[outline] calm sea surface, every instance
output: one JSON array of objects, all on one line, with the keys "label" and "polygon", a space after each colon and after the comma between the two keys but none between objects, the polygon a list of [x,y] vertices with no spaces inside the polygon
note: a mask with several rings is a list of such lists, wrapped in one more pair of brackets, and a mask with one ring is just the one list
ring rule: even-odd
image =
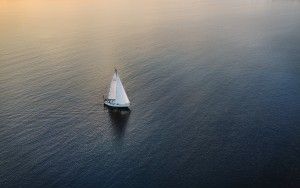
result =
[{"label": "calm sea surface", "polygon": [[[60,1],[42,0],[0,0],[0,111],[0,187],[191,187],[299,187],[300,181],[300,1],[294,0],[287,1],[209,0],[196,1],[192,0],[97,0],[64,0]],[[132,104],[130,112],[113,112],[104,108],[102,96],[107,94],[114,67],[119,69],[121,78]]]}]

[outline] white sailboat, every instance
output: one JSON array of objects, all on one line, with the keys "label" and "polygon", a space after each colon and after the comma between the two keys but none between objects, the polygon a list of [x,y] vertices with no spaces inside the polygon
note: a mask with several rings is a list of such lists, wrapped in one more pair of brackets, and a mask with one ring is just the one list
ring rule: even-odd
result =
[{"label": "white sailboat", "polygon": [[111,82],[110,87],[109,93],[107,99],[104,100],[104,104],[110,107],[119,108],[127,108],[130,106],[130,102],[128,98],[126,93],[119,76],[116,68]]}]

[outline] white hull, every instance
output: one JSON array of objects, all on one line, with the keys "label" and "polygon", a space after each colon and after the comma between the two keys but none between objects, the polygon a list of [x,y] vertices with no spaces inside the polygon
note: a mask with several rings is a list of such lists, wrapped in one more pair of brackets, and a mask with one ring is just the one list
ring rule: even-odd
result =
[{"label": "white hull", "polygon": [[131,105],[129,104],[117,104],[112,102],[106,101],[104,101],[104,104],[110,107],[119,108],[127,108]]}]

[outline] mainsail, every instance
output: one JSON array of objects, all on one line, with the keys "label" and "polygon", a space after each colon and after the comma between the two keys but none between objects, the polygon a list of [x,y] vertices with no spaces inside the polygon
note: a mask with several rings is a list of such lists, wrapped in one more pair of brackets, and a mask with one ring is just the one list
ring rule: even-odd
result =
[{"label": "mainsail", "polygon": [[114,100],[114,103],[119,104],[119,105],[130,104],[130,102],[128,98],[122,83],[116,70],[115,72],[112,79],[109,92],[108,99],[113,100]]},{"label": "mainsail", "polygon": [[112,79],[110,86],[109,94],[108,95],[108,99],[112,100],[116,99],[116,91],[117,77],[117,72],[115,72]]}]

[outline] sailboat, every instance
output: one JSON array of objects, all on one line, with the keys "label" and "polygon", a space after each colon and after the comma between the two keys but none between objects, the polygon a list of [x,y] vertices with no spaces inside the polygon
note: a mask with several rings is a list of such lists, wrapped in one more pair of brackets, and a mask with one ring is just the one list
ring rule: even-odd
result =
[{"label": "sailboat", "polygon": [[119,108],[127,108],[130,106],[130,102],[128,98],[122,83],[119,76],[117,69],[116,68],[111,82],[109,91],[108,96],[105,100],[104,98],[104,104],[108,106],[108,107]]}]

